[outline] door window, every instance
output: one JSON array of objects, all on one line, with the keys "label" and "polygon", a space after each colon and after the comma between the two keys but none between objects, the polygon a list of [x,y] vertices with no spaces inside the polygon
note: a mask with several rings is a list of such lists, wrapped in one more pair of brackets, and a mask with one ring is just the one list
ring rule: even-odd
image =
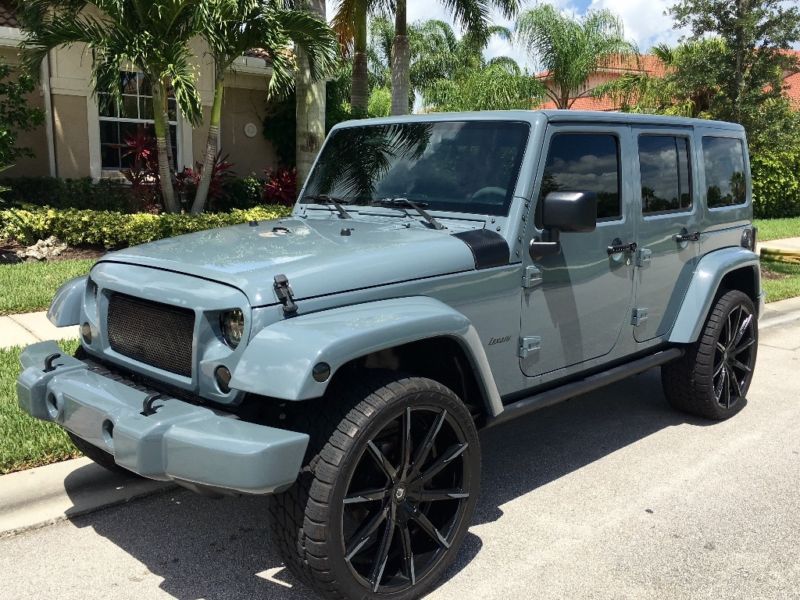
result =
[{"label": "door window", "polygon": [[595,192],[598,197],[597,220],[612,220],[621,218],[621,207],[619,151],[618,138],[612,134],[596,134],[566,133],[554,135],[551,139],[547,161],[543,176],[538,207],[543,206],[541,201],[549,192],[560,191],[570,191]]},{"label": "door window", "polygon": [[746,183],[744,169],[744,154],[741,140],[735,138],[703,136],[703,150],[705,170],[707,204],[709,208],[716,208],[740,204],[744,204],[746,200]]},{"label": "door window", "polygon": [[659,135],[644,135],[639,137],[638,146],[641,182],[642,213],[647,214],[686,211],[691,210],[692,202],[689,160],[689,144],[687,139],[682,137]]}]

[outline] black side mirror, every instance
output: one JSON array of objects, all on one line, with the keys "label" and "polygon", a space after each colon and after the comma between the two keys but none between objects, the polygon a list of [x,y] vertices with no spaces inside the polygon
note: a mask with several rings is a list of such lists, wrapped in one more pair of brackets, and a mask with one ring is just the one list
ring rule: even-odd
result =
[{"label": "black side mirror", "polygon": [[596,230],[597,212],[597,195],[593,192],[569,192],[559,191],[550,193],[543,199],[542,212],[542,223],[545,230],[545,240],[536,239],[531,241],[529,249],[530,256],[536,260],[548,255],[558,254],[561,250],[559,238],[560,232],[590,232]]},{"label": "black side mirror", "polygon": [[590,232],[595,230],[597,218],[597,195],[593,192],[570,192],[559,191],[549,193],[544,199],[543,204],[542,221],[545,229],[556,229],[562,232]]}]

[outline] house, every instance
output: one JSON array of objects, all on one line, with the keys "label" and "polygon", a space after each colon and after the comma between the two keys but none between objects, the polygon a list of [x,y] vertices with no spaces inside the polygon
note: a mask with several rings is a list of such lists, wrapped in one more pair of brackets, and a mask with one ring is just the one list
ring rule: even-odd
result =
[{"label": "house", "polygon": [[[591,97],[590,92],[600,85],[619,78],[626,74],[633,73],[645,73],[651,76],[660,77],[666,73],[665,65],[659,58],[653,55],[641,55],[637,57],[615,57],[597,71],[591,75],[583,87],[570,108],[576,110],[588,110],[611,111],[618,110],[619,106],[609,97],[596,98]],[[785,90],[790,100],[797,110],[800,110],[800,72],[785,72],[784,76]],[[535,75],[547,88],[552,90],[552,77],[549,72],[543,72]],[[556,108],[556,102],[549,100],[541,104],[538,108],[549,109]],[[786,51],[800,57],[800,51],[796,50]]]},{"label": "house", "polygon": [[[4,177],[49,175],[65,178],[90,177],[94,179],[119,177],[124,160],[118,147],[127,135],[142,126],[152,126],[152,99],[140,74],[129,72],[119,74],[124,96],[121,110],[102,111],[91,87],[91,56],[81,47],[53,50],[43,63],[39,86],[30,96],[30,103],[45,111],[45,125],[33,131],[21,133],[18,144],[32,149],[35,157],[18,159],[17,163],[3,172]],[[267,84],[272,70],[264,54],[256,51],[238,59],[226,77],[221,126],[221,147],[238,175],[261,174],[265,168],[277,166],[276,155],[270,143],[262,136],[262,123],[267,101]],[[178,168],[192,166],[203,158],[214,87],[213,61],[199,38],[191,43],[198,71],[198,86],[203,106],[204,122],[200,127],[192,128],[178,111],[171,111],[171,127]],[[0,59],[13,67],[19,64],[19,44],[23,39],[11,0],[0,0]]]}]

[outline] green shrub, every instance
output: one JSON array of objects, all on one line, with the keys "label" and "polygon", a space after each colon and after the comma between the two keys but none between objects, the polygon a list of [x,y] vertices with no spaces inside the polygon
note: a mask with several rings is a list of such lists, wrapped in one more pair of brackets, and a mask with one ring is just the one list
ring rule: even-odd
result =
[{"label": "green shrub", "polygon": [[186,233],[247,222],[253,220],[266,220],[286,217],[291,211],[291,207],[271,205],[266,205],[245,210],[235,209],[228,213],[205,213],[197,216],[182,214],[151,214],[147,213],[125,214],[121,212],[46,208],[28,210],[14,208],[0,211],[0,239],[12,239],[24,244],[31,244],[50,235],[54,235],[71,246],[101,246],[107,248],[121,248]]},{"label": "green shrub", "polygon": [[764,149],[751,155],[751,165],[753,185],[754,213],[757,218],[775,218],[800,216],[800,144],[787,147]]},{"label": "green shrub", "polygon": [[137,210],[129,185],[117,181],[101,180],[95,183],[90,178],[62,179],[51,177],[15,177],[0,179],[0,185],[8,189],[3,194],[3,199],[12,206],[36,205],[63,208],[106,210],[125,212],[133,212]]}]

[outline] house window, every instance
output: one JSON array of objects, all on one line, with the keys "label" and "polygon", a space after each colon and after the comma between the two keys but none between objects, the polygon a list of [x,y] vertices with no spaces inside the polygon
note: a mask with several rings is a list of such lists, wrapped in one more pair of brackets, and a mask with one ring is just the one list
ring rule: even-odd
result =
[{"label": "house window", "polygon": [[[109,93],[98,93],[101,153],[101,161],[103,170],[117,170],[130,167],[133,159],[130,145],[135,143],[136,137],[143,134],[154,136],[153,105],[152,89],[142,73],[130,72],[120,72],[121,103],[115,103]],[[172,145],[173,162],[177,165],[178,155],[177,114],[174,96],[170,93],[168,100],[168,114],[170,134]]]}]

